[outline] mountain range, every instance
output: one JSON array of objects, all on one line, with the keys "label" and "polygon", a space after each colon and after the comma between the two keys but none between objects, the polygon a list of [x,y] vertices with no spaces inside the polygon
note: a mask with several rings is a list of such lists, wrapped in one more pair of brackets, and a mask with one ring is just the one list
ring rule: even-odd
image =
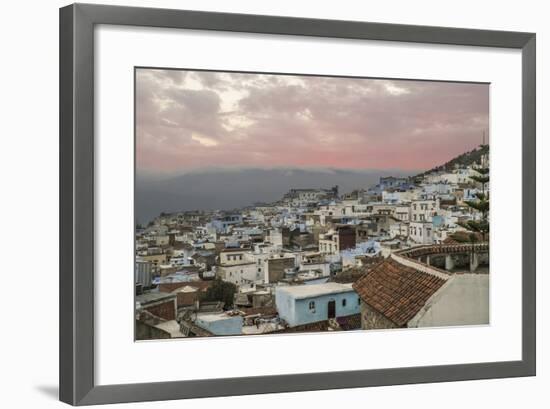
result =
[{"label": "mountain range", "polygon": [[337,169],[299,169],[295,168],[275,169],[226,169],[198,171],[177,176],[163,177],[136,174],[135,201],[136,205],[135,212],[137,222],[146,223],[163,212],[170,212],[190,210],[210,210],[221,209],[226,210],[248,206],[258,202],[272,202],[278,200],[291,188],[330,188],[338,184],[340,193],[345,193],[356,189],[367,188],[377,183],[381,176],[407,176],[411,173],[395,170],[359,170]]}]

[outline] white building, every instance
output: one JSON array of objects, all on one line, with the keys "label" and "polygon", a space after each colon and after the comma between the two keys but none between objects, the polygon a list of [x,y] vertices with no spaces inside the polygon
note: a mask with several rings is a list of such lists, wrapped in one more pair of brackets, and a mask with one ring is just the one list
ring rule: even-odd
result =
[{"label": "white building", "polygon": [[409,225],[409,239],[418,244],[432,244],[434,241],[434,232],[433,223],[425,221],[417,222],[412,221]]},{"label": "white building", "polygon": [[388,191],[384,190],[382,193],[382,201],[392,203],[400,203],[413,200],[414,198],[414,193],[410,190],[404,190]]},{"label": "white building", "polygon": [[395,238],[396,236],[407,237],[408,237],[409,233],[409,222],[395,221],[390,224],[389,230],[389,234],[390,238]]},{"label": "white building", "polygon": [[433,216],[437,214],[440,210],[440,203],[439,198],[431,200],[416,200],[411,203],[411,215],[410,222],[431,222]]},{"label": "white building", "polygon": [[283,242],[282,233],[280,229],[269,229],[269,234],[266,238],[272,245],[277,247],[282,248]]},{"label": "white building", "polygon": [[410,219],[410,204],[403,204],[401,205],[395,205],[394,210],[393,217],[401,221],[402,222],[408,222]]},{"label": "white building", "polygon": [[136,257],[135,268],[135,283],[141,285],[145,288],[150,287],[152,283],[153,267],[152,263],[139,257]]},{"label": "white building", "polygon": [[216,270],[216,275],[225,281],[230,282],[238,286],[243,286],[252,284],[257,282],[257,272],[256,263],[250,249],[225,249],[220,254],[219,265]]}]

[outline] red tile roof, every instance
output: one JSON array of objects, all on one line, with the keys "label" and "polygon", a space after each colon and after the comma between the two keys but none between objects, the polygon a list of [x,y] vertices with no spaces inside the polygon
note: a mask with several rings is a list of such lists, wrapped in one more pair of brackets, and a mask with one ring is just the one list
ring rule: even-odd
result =
[{"label": "red tile roof", "polygon": [[488,251],[489,247],[488,243],[484,242],[474,244],[457,242],[457,243],[436,244],[428,245],[423,245],[397,251],[396,254],[414,259],[425,255],[448,254],[470,253],[474,250],[479,252]]},{"label": "red tile roof", "polygon": [[366,274],[354,283],[353,287],[363,301],[387,318],[399,326],[403,326],[417,314],[431,296],[447,281],[432,274],[422,272],[410,267],[405,266],[392,259],[388,259],[383,262],[374,266],[366,272]]}]

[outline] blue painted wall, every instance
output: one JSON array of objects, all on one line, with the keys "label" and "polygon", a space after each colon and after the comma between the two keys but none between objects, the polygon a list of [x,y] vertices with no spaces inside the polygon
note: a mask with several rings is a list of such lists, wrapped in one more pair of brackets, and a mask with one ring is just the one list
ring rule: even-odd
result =
[{"label": "blue painted wall", "polygon": [[216,335],[238,335],[242,334],[243,319],[239,316],[236,316],[213,321],[207,320],[202,320],[200,316],[198,316],[195,322],[195,324],[202,328],[207,330]]},{"label": "blue painted wall", "polygon": [[[282,288],[276,290],[276,303],[279,315],[283,319],[291,326],[296,326],[316,322],[323,321],[328,319],[328,302],[334,299],[336,306],[336,317],[340,317],[352,315],[360,313],[359,297],[355,291],[351,290],[348,292],[324,295],[315,297],[300,299],[296,299],[289,293],[281,291]],[[309,310],[309,302],[314,300],[315,304],[315,311]],[[343,306],[342,300],[346,299],[346,305]]]}]

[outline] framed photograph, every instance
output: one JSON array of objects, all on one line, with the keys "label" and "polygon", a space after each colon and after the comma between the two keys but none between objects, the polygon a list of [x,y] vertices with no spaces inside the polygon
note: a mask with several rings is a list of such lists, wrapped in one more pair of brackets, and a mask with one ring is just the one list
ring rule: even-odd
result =
[{"label": "framed photograph", "polygon": [[60,400],[77,405],[299,391],[535,375],[535,33],[526,33],[111,6],[75,4],[60,9]]}]

